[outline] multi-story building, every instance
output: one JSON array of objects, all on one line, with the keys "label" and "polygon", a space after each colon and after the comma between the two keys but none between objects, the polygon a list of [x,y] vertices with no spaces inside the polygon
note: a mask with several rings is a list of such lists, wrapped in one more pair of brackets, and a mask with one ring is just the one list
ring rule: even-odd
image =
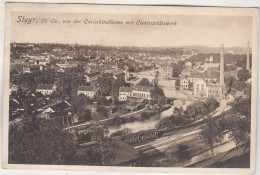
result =
[{"label": "multi-story building", "polygon": [[32,66],[24,66],[23,69],[23,73],[32,73],[43,69],[43,68],[42,64],[41,66],[37,66],[36,65]]},{"label": "multi-story building", "polygon": [[151,98],[151,92],[153,89],[153,87],[145,86],[141,86],[137,85],[133,88],[132,93],[133,97],[138,98],[140,98],[150,100]]},{"label": "multi-story building", "polygon": [[165,66],[163,65],[159,67],[159,74],[162,78],[167,79],[172,79],[173,72],[173,68],[169,66]]},{"label": "multi-story building", "polygon": [[51,95],[53,92],[53,85],[49,84],[42,84],[38,85],[38,86],[36,90],[36,92],[39,92],[43,94],[44,95]]},{"label": "multi-story building", "polygon": [[56,63],[57,66],[63,68],[71,68],[75,67],[81,63],[77,61],[73,61],[61,60],[60,62]]},{"label": "multi-story building", "polygon": [[186,78],[182,78],[184,79],[181,79],[180,83],[180,87],[183,89],[189,89],[190,87],[190,81]]},{"label": "multi-story building", "polygon": [[89,86],[80,86],[79,85],[78,90],[77,94],[79,95],[82,94],[90,98],[91,99],[93,99],[95,95],[95,89],[93,87]]},{"label": "multi-story building", "polygon": [[219,79],[216,80],[220,82],[215,82],[205,81],[208,79],[199,79],[194,82],[193,87],[193,95],[197,97],[212,97],[216,98],[221,99],[225,98],[225,92],[224,73],[224,47],[225,46],[221,45],[221,49],[220,64],[220,68]]},{"label": "multi-story building", "polygon": [[151,92],[153,89],[153,87],[147,86],[141,86],[137,85],[133,87],[120,87],[119,92],[119,101],[126,101],[127,99],[131,97],[133,99],[139,98],[140,99],[145,99],[150,100],[151,98]]},{"label": "multi-story building", "polygon": [[193,95],[199,97],[206,97],[206,86],[207,86],[205,81],[201,79],[197,80],[195,83],[194,81],[193,88]]},{"label": "multi-story building", "polygon": [[132,97],[133,95],[132,96],[133,93],[132,92],[133,88],[131,87],[120,87],[119,92],[119,101],[126,101],[128,97]]}]

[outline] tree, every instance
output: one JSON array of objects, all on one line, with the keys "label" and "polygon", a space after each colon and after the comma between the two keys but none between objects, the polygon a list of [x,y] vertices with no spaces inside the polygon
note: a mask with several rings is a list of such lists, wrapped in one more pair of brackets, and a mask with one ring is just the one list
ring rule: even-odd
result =
[{"label": "tree", "polygon": [[237,76],[240,81],[247,81],[250,77],[251,79],[251,74],[249,72],[246,68],[244,68],[242,69],[237,72]]},{"label": "tree", "polygon": [[59,77],[58,84],[57,82],[58,87],[59,87],[61,88],[57,89],[58,93],[62,95],[61,96],[65,97],[66,96],[70,96],[71,94],[71,87],[72,77],[68,75],[63,75],[65,76]]},{"label": "tree", "polygon": [[208,109],[208,112],[212,112],[213,111],[218,107],[219,107],[219,102],[214,98],[209,98],[204,102],[204,106]]},{"label": "tree", "polygon": [[175,88],[178,90],[180,87],[180,81],[181,80],[177,79],[175,81]]},{"label": "tree", "polygon": [[85,83],[85,78],[83,76],[79,76],[74,78],[73,78],[71,82],[71,93],[72,97],[76,98],[77,97],[77,93],[78,87],[84,85]]},{"label": "tree", "polygon": [[172,67],[173,67],[173,75],[172,73],[173,77],[179,77],[179,73],[180,75],[183,69],[184,69],[185,63],[183,61],[180,61],[176,64],[175,62]]},{"label": "tree", "polygon": [[62,129],[48,121],[44,119],[38,119],[34,117],[27,116],[22,119],[22,124],[18,126],[10,126],[9,135],[9,163],[22,164],[52,164],[59,165],[72,164],[75,160],[75,155],[76,151],[74,142],[71,135]]},{"label": "tree", "polygon": [[117,151],[118,149],[117,145],[108,137],[108,131],[107,127],[105,127],[101,125],[94,124],[90,129],[92,133],[92,140],[97,142],[98,145],[100,150],[101,157],[101,161],[102,165],[106,165],[112,159],[117,159],[118,155]]},{"label": "tree", "polygon": [[117,79],[113,79],[112,81],[112,85],[111,94],[113,96],[118,96],[119,90],[119,88],[124,86],[125,82],[124,76],[119,76],[121,77],[117,77]]},{"label": "tree", "polygon": [[163,100],[165,96],[164,93],[163,89],[159,87],[156,85],[155,85],[153,89],[151,91],[151,97],[158,100],[158,98],[163,98]]},{"label": "tree", "polygon": [[224,123],[225,129],[231,131],[231,139],[235,141],[236,143],[236,147],[240,148],[241,150],[241,145],[245,143],[250,143],[251,121],[251,98],[250,97],[246,98],[237,98],[233,104],[231,104],[232,108],[231,114],[228,114],[228,115],[225,119]]},{"label": "tree", "polygon": [[107,74],[101,74],[103,75],[98,78],[97,79],[97,84],[99,85],[101,93],[101,96],[106,95],[110,95],[110,94],[112,87],[112,81],[111,77],[112,79],[111,75]]},{"label": "tree", "polygon": [[146,78],[142,78],[142,79],[138,84],[138,85],[143,86],[152,86],[152,85],[148,79]]},{"label": "tree", "polygon": [[87,109],[84,108],[84,107],[81,107],[77,108],[77,113],[76,113],[79,118],[79,119],[81,122],[90,121],[92,119],[91,114],[91,110]]},{"label": "tree", "polygon": [[219,141],[220,136],[222,135],[222,131],[220,126],[218,122],[213,120],[212,118],[208,118],[207,121],[207,122],[203,127],[201,133],[202,138],[205,144],[210,148],[212,160],[212,162],[213,164],[215,160],[214,159],[214,144]]}]

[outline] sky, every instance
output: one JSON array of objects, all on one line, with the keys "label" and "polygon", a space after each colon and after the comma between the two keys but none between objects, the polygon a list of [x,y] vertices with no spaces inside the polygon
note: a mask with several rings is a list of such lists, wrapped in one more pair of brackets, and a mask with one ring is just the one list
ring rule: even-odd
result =
[{"label": "sky", "polygon": [[[79,13],[37,13],[13,12],[11,20],[11,42],[53,43],[78,44],[94,45],[121,46],[154,47],[174,47],[192,45],[196,45],[212,47],[219,47],[222,43],[227,47],[246,47],[248,40],[251,44],[252,38],[252,18],[244,16],[227,16],[171,15],[131,15],[126,14],[118,15]],[[125,24],[126,21],[134,21],[134,24],[137,20],[148,21],[156,21],[175,22],[176,20],[177,25],[165,26],[143,25],[134,25]],[[123,21],[124,25],[100,24],[84,24],[84,19],[93,20],[116,20]],[[18,15],[27,18],[36,18],[37,24],[35,23],[27,24],[23,22],[19,22]],[[43,23],[39,22],[44,18],[50,20],[55,19],[61,23]],[[63,20],[71,20],[70,24],[63,23]],[[78,19],[82,23],[73,23],[75,19]]]}]

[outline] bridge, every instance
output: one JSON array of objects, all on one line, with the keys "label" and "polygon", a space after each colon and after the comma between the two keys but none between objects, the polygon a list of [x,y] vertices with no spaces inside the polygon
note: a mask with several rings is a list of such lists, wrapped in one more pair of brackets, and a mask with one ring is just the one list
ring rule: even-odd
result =
[{"label": "bridge", "polygon": [[[108,122],[109,120],[113,120],[113,118],[109,118],[105,119],[97,121],[89,121],[84,123],[69,127],[65,128],[65,130],[75,129],[80,130],[88,129],[87,128],[87,127],[93,124],[101,124],[105,122]],[[142,112],[148,108],[146,107],[142,109],[137,111],[132,112],[125,114],[124,114],[118,117],[124,118],[122,117],[126,117]]]}]

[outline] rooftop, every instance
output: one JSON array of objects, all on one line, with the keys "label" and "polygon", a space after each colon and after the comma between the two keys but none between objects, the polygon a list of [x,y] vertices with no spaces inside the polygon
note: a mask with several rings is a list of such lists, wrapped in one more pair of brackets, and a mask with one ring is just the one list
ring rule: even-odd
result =
[{"label": "rooftop", "polygon": [[130,87],[120,87],[119,92],[132,92],[132,89],[134,88]]},{"label": "rooftop", "polygon": [[93,91],[95,89],[93,87],[89,86],[79,86],[78,89],[78,91]]},{"label": "rooftop", "polygon": [[51,90],[53,86],[52,84],[40,84],[37,86],[37,90],[38,89]]},{"label": "rooftop", "polygon": [[136,85],[133,89],[133,90],[142,91],[150,92],[152,89],[153,91],[153,87],[147,86],[142,86]]}]

